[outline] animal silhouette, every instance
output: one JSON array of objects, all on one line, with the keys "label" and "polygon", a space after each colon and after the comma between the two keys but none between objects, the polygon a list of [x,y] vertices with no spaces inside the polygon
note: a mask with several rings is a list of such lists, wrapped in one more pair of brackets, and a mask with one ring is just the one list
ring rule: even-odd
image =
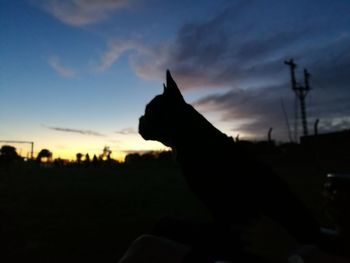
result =
[{"label": "animal silhouette", "polygon": [[189,104],[186,103],[177,85],[173,79],[169,71],[167,71],[164,92],[151,100],[146,106],[145,113],[139,120],[139,132],[144,139],[158,141],[172,148],[176,155],[176,159],[181,165],[183,174],[191,190],[205,205],[211,212],[216,222],[224,229],[234,226],[239,229],[261,215],[267,216],[283,226],[293,236],[301,243],[313,243],[317,241],[319,233],[319,225],[307,211],[302,203],[292,192],[286,183],[273,172],[271,168],[262,164],[240,144],[217,129]]}]

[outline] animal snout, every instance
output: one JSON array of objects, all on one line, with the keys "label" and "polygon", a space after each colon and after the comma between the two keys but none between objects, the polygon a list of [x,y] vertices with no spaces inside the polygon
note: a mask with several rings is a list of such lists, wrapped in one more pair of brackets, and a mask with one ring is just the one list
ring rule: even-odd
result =
[{"label": "animal snout", "polygon": [[139,124],[138,129],[139,135],[140,133],[143,137],[144,136],[146,123],[145,118],[145,116],[141,116],[139,119]]}]

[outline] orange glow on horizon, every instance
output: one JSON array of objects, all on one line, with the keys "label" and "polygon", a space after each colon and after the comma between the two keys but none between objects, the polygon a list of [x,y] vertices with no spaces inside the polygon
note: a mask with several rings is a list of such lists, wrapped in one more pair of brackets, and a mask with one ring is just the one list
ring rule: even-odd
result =
[{"label": "orange glow on horizon", "polygon": [[[41,136],[37,138],[31,138],[34,142],[34,159],[42,149],[48,149],[52,154],[52,159],[60,158],[65,160],[76,161],[76,153],[81,153],[84,161],[86,153],[88,153],[91,160],[94,155],[99,156],[102,154],[104,147],[109,147],[112,152],[111,154],[111,158],[118,161],[123,162],[127,154],[135,152],[158,151],[168,150],[169,148],[155,141],[145,141],[137,134],[123,135],[107,137],[101,137],[81,136],[73,134],[67,137],[67,134],[59,133],[52,136]],[[15,144],[11,145],[16,148],[18,154],[19,154],[23,157],[30,157],[30,147],[26,145]],[[0,144],[1,148],[4,144]]]}]

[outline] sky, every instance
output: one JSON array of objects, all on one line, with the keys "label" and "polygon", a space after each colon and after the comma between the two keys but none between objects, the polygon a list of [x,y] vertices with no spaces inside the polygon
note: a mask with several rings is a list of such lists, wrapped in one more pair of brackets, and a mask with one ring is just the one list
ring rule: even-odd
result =
[{"label": "sky", "polygon": [[[105,145],[110,147],[114,158],[122,159],[129,152],[167,149],[162,144],[143,140],[137,131],[138,119],[143,113],[145,106],[153,97],[162,92],[166,69],[170,69],[186,100],[218,128],[229,136],[258,140],[265,139],[269,128],[273,127],[272,136],[276,141],[289,141],[288,125],[294,136],[295,119],[298,123],[297,132],[301,134],[300,120],[295,118],[296,100],[290,84],[290,72],[284,61],[293,58],[298,65],[296,75],[298,83],[303,84],[303,69],[307,68],[311,74],[310,85],[312,89],[306,97],[307,113],[310,132],[315,120],[319,119],[319,132],[350,129],[350,2],[345,0],[264,0],[203,0],[199,1],[139,0],[0,0],[0,115],[0,140],[34,141],[35,154],[45,147],[53,152],[54,157],[73,159],[77,153],[100,154]],[[17,149],[23,156],[28,154],[29,146],[17,144]]]}]

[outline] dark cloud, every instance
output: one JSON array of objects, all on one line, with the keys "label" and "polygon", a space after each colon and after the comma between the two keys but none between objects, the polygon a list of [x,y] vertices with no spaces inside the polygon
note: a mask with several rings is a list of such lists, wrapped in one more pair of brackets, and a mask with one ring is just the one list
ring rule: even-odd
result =
[{"label": "dark cloud", "polygon": [[294,95],[290,88],[289,68],[282,62],[293,57],[299,65],[297,72],[298,82],[303,82],[302,70],[305,66],[312,74],[310,84],[313,89],[307,97],[307,107],[310,127],[315,118],[320,118],[320,131],[328,131],[347,127],[350,114],[350,80],[349,76],[350,68],[350,17],[344,14],[350,10],[350,4],[341,3],[330,4],[326,1],[309,1],[300,8],[300,1],[270,1],[274,8],[262,1],[241,1],[236,5],[232,5],[223,12],[206,21],[187,23],[181,27],[173,41],[149,48],[146,52],[136,52],[132,58],[132,64],[139,75],[146,77],[163,78],[165,69],[170,69],[183,90],[207,87],[224,87],[229,90],[228,93],[212,95],[197,101],[195,105],[207,111],[219,111],[222,115],[222,120],[239,124],[238,130],[244,133],[262,137],[270,127],[274,127],[274,135],[282,140],[287,138],[287,127],[281,104],[282,97],[290,120],[294,119]]},{"label": "dark cloud", "polygon": [[292,98],[285,95],[292,92],[289,89],[289,85],[286,83],[285,85],[281,85],[261,88],[259,89],[236,89],[220,95],[211,95],[201,99],[194,103],[194,106],[200,110],[209,111],[216,111],[221,113],[222,121],[231,122],[233,126],[238,123],[234,129],[236,132],[257,138],[262,138],[266,136],[267,132],[270,127],[274,127],[274,136],[279,139],[286,139],[288,134],[286,121],[281,104],[283,99],[283,104],[289,106],[293,104]]},{"label": "dark cloud", "polygon": [[350,108],[349,104],[350,96],[350,79],[349,75],[350,69],[350,34],[345,34],[333,40],[325,45],[321,48],[314,50],[310,52],[308,58],[305,62],[309,67],[312,73],[311,82],[313,89],[310,95],[310,99],[312,103],[310,109],[310,114],[326,119],[337,118],[345,118],[350,116]]},{"label": "dark cloud", "polygon": [[53,127],[49,126],[51,127],[46,127],[49,129],[62,132],[74,133],[78,133],[78,134],[94,136],[104,137],[105,135],[102,134],[98,132],[90,130],[72,129],[71,128]]},{"label": "dark cloud", "polygon": [[[266,138],[268,129],[272,126],[274,139],[285,141],[289,139],[288,124],[294,139],[295,106],[299,113],[299,100],[295,105],[295,96],[290,87],[290,83],[287,82],[281,85],[251,89],[235,89],[223,94],[218,94],[210,95],[195,102],[194,105],[201,111],[213,111],[220,112],[222,117],[222,121],[232,123],[235,132],[247,135],[257,139]],[[320,133],[346,129],[350,129],[350,109],[348,102],[350,95],[349,93],[340,93],[331,97],[328,92],[318,92],[315,88],[307,97],[306,103],[307,105],[308,125],[310,133],[312,133],[313,124],[316,119],[320,119],[319,128]],[[298,135],[302,134],[301,128],[300,113],[298,114],[297,124],[298,128]]]},{"label": "dark cloud", "polygon": [[[308,57],[309,53],[314,53],[318,50],[328,49],[326,54],[336,46],[328,41],[350,30],[344,28],[345,21],[334,19],[335,12],[341,12],[344,8],[335,4],[331,7],[322,2],[318,4],[318,12],[314,11],[314,4],[304,4],[305,10],[300,8],[298,3],[285,2],[272,1],[274,8],[259,1],[241,1],[226,9],[221,13],[205,21],[187,23],[182,26],[173,40],[135,53],[132,58],[132,64],[139,75],[148,78],[163,78],[164,70],[169,67],[184,89],[192,88],[251,85],[252,82],[266,84],[266,82],[275,83],[285,79],[283,60],[292,56],[300,59]],[[293,10],[298,12],[298,16],[292,17]],[[331,22],[324,18],[333,18]],[[333,58],[338,57],[337,51]],[[323,58],[321,57],[313,58],[313,60]]]},{"label": "dark cloud", "polygon": [[118,131],[115,131],[115,133],[123,135],[133,134],[137,134],[136,130],[134,128],[128,127],[130,128],[125,128]]},{"label": "dark cloud", "polygon": [[349,130],[350,128],[350,117],[339,117],[341,118],[337,118],[331,119],[321,120],[318,126],[319,126],[319,130],[324,131],[322,132],[327,132],[343,130]]}]

